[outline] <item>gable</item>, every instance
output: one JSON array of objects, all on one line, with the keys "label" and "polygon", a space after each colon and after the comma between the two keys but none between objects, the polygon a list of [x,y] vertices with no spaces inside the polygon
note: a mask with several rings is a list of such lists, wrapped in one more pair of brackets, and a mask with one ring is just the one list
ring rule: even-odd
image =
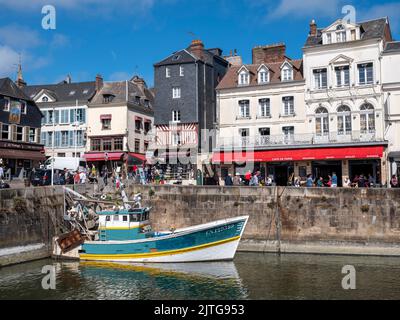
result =
[{"label": "gable", "polygon": [[344,63],[348,64],[352,62],[354,60],[351,58],[346,56],[341,54],[342,55],[339,55],[330,61],[330,64],[344,64]]}]

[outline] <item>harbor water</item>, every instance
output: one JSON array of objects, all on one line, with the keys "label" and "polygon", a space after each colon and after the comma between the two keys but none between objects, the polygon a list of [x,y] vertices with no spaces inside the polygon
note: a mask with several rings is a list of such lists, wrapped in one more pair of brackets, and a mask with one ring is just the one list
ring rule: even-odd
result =
[{"label": "harbor water", "polygon": [[[75,300],[90,299],[167,300],[181,300],[185,299],[200,300],[242,300],[249,299],[274,300],[293,299],[297,300],[310,299],[400,299],[400,258],[339,256],[301,255],[284,255],[249,253],[238,253],[234,262],[227,262],[154,265],[126,265],[120,264],[80,262],[60,262],[49,259],[0,268],[0,299],[66,299]],[[342,272],[344,266],[354,266],[356,273],[356,290],[343,290],[342,281],[345,276]],[[42,288],[42,279],[47,275],[41,272],[44,266],[53,266],[55,271],[55,290],[46,290]]]}]

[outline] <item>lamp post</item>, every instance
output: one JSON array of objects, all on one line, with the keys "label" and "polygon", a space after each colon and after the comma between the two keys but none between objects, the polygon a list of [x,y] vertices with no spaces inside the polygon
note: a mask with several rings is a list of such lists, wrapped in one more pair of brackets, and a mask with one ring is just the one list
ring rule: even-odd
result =
[{"label": "lamp post", "polygon": [[52,142],[52,156],[51,175],[51,185],[54,186],[54,170],[55,152],[55,107],[53,107],[53,120],[52,118],[53,123],[53,127]]}]

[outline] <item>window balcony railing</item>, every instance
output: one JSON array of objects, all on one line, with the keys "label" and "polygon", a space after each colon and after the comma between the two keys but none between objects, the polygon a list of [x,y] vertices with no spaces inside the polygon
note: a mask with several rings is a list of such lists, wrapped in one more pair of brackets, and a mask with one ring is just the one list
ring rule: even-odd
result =
[{"label": "window balcony railing", "polygon": [[295,146],[298,145],[307,145],[330,144],[353,143],[378,142],[385,140],[379,137],[375,132],[369,132],[353,131],[351,132],[333,132],[318,134],[311,134],[267,135],[263,136],[259,135],[255,136],[239,137],[220,137],[218,143],[218,147],[231,148],[231,147],[236,148],[246,147],[250,148],[271,147],[275,147],[291,145]]}]

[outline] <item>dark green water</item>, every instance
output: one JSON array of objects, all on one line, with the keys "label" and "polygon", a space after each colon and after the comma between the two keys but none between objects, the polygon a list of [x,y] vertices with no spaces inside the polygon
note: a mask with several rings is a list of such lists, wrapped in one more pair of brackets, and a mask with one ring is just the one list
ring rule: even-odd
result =
[{"label": "dark green water", "polygon": [[[0,299],[160,299],[164,300],[201,299],[211,300],[218,299],[350,299],[400,299],[400,258],[327,256],[305,255],[277,255],[238,253],[234,262],[181,265],[164,265],[128,266],[57,262],[50,260],[43,260],[0,269]],[[353,265],[357,272],[356,282],[357,290],[347,291],[342,289],[342,268],[346,265]],[[44,275],[41,271],[44,265],[54,265],[56,272],[56,290],[43,290],[41,284]]]}]

